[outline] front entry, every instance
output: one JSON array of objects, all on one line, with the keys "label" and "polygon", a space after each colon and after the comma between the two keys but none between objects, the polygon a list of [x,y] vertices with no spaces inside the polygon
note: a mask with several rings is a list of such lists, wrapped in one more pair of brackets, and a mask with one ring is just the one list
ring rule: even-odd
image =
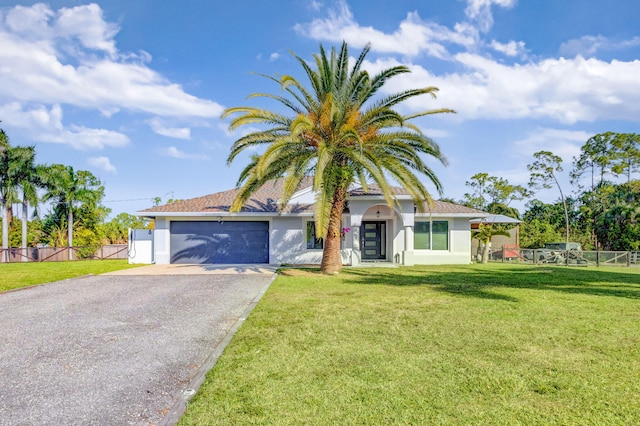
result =
[{"label": "front entry", "polygon": [[386,222],[382,221],[363,221],[361,227],[361,238],[362,260],[386,260]]}]

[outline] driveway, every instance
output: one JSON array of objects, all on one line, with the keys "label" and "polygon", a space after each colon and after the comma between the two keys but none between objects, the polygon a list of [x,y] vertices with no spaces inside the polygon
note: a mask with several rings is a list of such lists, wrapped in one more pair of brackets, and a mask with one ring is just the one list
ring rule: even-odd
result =
[{"label": "driveway", "polygon": [[131,272],[86,277],[0,294],[0,425],[142,425],[170,423],[178,418],[186,400],[201,383],[205,373],[213,364],[232,335],[275,277],[273,268],[266,267],[260,272],[253,268],[232,267],[223,274],[218,267],[182,268],[191,273],[149,268],[144,275],[132,268]]}]

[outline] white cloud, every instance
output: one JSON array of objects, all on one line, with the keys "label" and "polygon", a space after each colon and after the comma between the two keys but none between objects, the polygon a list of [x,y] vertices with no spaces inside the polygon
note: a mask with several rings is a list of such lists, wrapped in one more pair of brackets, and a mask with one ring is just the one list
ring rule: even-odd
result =
[{"label": "white cloud", "polygon": [[322,8],[323,4],[324,3],[315,0],[311,0],[310,2],[309,0],[308,6],[311,10],[318,11]]},{"label": "white cloud", "polygon": [[271,53],[270,57],[270,61],[276,61],[280,56],[280,54],[276,52],[272,52],[274,53]]},{"label": "white cloud", "polygon": [[336,10],[330,10],[327,18],[314,20],[306,24],[297,24],[294,28],[299,34],[318,40],[328,40],[334,42],[345,41],[355,47],[363,47],[370,42],[373,50],[388,53],[398,53],[411,56],[417,55],[423,51],[432,56],[439,58],[444,58],[449,56],[444,43],[451,43],[464,46],[471,46],[476,42],[477,32],[471,26],[462,24],[456,25],[453,30],[441,25],[421,20],[417,12],[408,13],[407,18],[401,22],[398,29],[390,35],[371,27],[362,27],[356,22],[352,13],[345,1],[340,1]]},{"label": "white cloud", "polygon": [[110,130],[90,128],[73,124],[66,127],[63,123],[63,114],[61,106],[57,104],[53,105],[50,109],[42,105],[26,108],[18,102],[0,105],[0,116],[3,120],[3,124],[9,124],[15,129],[32,140],[37,141],[66,144],[76,149],[85,150],[102,149],[106,147],[120,147],[129,144],[129,138],[124,134]]},{"label": "white cloud", "polygon": [[[536,119],[545,118],[569,124],[581,121],[592,121],[604,119],[636,120],[640,113],[640,80],[634,76],[640,75],[640,61],[627,62],[617,61],[606,62],[596,59],[586,59],[579,57],[572,59],[548,59],[535,63],[505,65],[477,54],[461,53],[453,59],[465,69],[461,72],[442,75],[435,75],[419,65],[409,65],[413,72],[393,79],[384,87],[384,91],[395,92],[417,87],[435,86],[440,89],[437,101],[428,101],[426,108],[424,99],[416,98],[406,103],[413,110],[423,110],[427,108],[453,108],[458,112],[455,119]],[[364,64],[373,72],[399,64],[396,59],[381,59]]]},{"label": "white cloud", "polygon": [[518,42],[512,40],[505,44],[499,42],[493,39],[489,46],[496,51],[501,53],[507,56],[513,57],[526,55],[526,50],[525,43],[521,41],[516,41]]},{"label": "white cloud", "polygon": [[199,154],[188,154],[180,150],[174,146],[170,146],[170,147],[158,150],[158,153],[161,155],[179,159],[208,159],[208,156]]},{"label": "white cloud", "polygon": [[514,6],[517,0],[467,0],[467,6],[464,13],[472,20],[477,22],[480,30],[486,33],[493,25],[493,16],[490,8],[494,5],[500,6],[506,8],[510,8]]},{"label": "white cloud", "polygon": [[586,57],[593,56],[599,51],[607,51],[631,48],[640,45],[640,37],[637,36],[627,40],[619,41],[614,41],[601,35],[595,36],[588,35],[575,39],[573,39],[561,44],[560,49],[560,55],[571,57],[578,56],[584,56]]},{"label": "white cloud", "polygon": [[579,156],[581,147],[592,135],[584,131],[548,128],[538,128],[523,139],[514,142],[512,146],[514,153],[517,157],[530,159],[533,162],[533,153],[543,150],[552,152],[562,158],[566,167],[570,167],[572,161],[574,156]]},{"label": "white cloud", "polygon": [[47,104],[68,104],[84,108],[97,110],[108,116],[122,110],[147,113],[161,116],[218,118],[224,107],[212,101],[198,98],[185,92],[180,85],[173,83],[144,64],[151,58],[146,52],[121,54],[117,50],[114,38],[119,28],[115,25],[104,21],[101,8],[95,4],[62,9],[54,11],[41,3],[29,7],[15,6],[0,17],[0,103],[4,99]]},{"label": "white cloud", "polygon": [[191,138],[191,129],[187,127],[176,128],[174,127],[169,127],[164,124],[161,118],[157,117],[147,120],[147,122],[155,133],[172,138],[183,139],[187,140]]},{"label": "white cloud", "polygon": [[102,156],[98,157],[92,157],[88,158],[88,164],[94,167],[102,170],[109,173],[116,174],[117,172],[116,168],[112,165],[108,157]]}]

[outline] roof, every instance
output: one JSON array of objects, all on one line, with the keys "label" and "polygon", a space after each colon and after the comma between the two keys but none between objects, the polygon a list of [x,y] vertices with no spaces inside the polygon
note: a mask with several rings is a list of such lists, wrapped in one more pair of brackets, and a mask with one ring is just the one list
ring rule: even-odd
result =
[{"label": "roof", "polygon": [[[141,213],[228,213],[231,205],[239,192],[239,188],[207,195],[200,197],[179,201],[142,210]],[[278,213],[278,202],[283,190],[283,179],[276,179],[269,183],[265,184],[258,190],[253,195],[243,208],[241,212],[262,213]],[[289,205],[286,210],[293,213],[301,213],[312,209],[312,205]],[[312,177],[304,177],[297,191],[310,187],[312,183]]]},{"label": "roof", "polygon": [[497,214],[491,214],[481,219],[473,219],[470,221],[472,224],[477,223],[482,223],[503,224],[517,224],[522,223],[522,221],[508,216]]},{"label": "roof", "polygon": [[[160,217],[174,212],[178,215],[223,214],[228,214],[230,206],[240,190],[234,189],[153,207],[137,212],[141,215],[154,217],[156,212]],[[313,212],[313,204],[289,204],[283,212],[278,210],[278,204],[283,188],[284,179],[276,179],[257,190],[241,211],[245,213],[290,213],[294,214],[309,213]],[[481,216],[487,216],[485,212],[460,205],[441,201],[434,201],[434,205],[430,208],[425,202],[425,212],[432,214],[476,215]],[[378,186],[370,185],[366,193],[361,187],[349,191],[349,197],[365,197],[370,196],[376,198],[382,197],[382,192]],[[298,192],[310,188],[312,184],[312,177],[305,177],[298,188]],[[391,186],[391,191],[397,196],[410,196],[403,188]]]}]

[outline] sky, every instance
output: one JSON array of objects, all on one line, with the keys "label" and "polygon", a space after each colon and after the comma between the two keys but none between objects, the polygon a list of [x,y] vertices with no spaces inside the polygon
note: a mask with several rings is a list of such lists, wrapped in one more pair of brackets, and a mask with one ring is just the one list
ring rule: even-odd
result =
[{"label": "sky", "polygon": [[[321,45],[328,49],[346,41],[354,58],[368,42],[373,47],[364,68],[371,72],[403,63],[413,72],[395,78],[382,88],[382,94],[420,87],[439,87],[437,100],[424,95],[398,107],[405,114],[448,107],[457,113],[432,115],[415,120],[415,124],[438,143],[449,163],[446,168],[434,160],[429,162],[444,186],[443,196],[459,200],[469,189],[464,183],[477,172],[505,178],[512,184],[526,185],[529,179],[527,167],[536,151],[549,150],[563,158],[565,172],[559,178],[565,192],[571,193],[567,171],[581,147],[591,136],[605,131],[639,133],[640,113],[640,4],[635,0],[352,0],[348,1],[258,0],[215,1],[205,0],[107,0],[90,3],[73,0],[54,0],[47,2],[0,0],[0,124],[14,145],[36,145],[37,163],[60,163],[93,172],[105,185],[104,205],[112,209],[112,215],[122,212],[132,213],[153,206],[153,199],[187,199],[233,188],[249,157],[241,155],[229,166],[226,160],[231,146],[247,129],[230,132],[221,115],[225,108],[245,105],[277,108],[277,104],[246,98],[254,92],[279,93],[280,87],[259,74],[304,76],[292,53],[310,61]],[[537,192],[534,197],[552,203],[560,195],[552,189]]]}]

